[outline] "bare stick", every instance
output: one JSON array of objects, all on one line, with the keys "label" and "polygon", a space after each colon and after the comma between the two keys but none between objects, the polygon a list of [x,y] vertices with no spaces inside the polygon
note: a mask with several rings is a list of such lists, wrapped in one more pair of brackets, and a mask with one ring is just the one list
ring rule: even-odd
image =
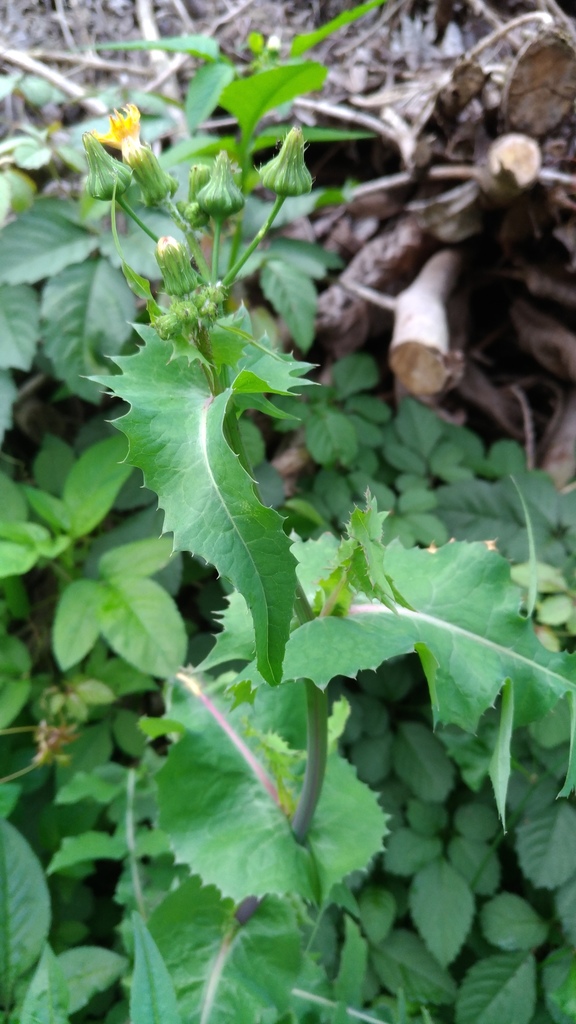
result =
[{"label": "bare stick", "polygon": [[445,303],[455,284],[462,265],[462,256],[457,250],[445,249],[437,253],[428,261],[412,284],[397,297],[395,326],[389,352],[389,365],[398,379],[410,393],[417,395],[434,395],[441,391],[452,377],[453,368],[449,350],[449,333]]},{"label": "bare stick", "polygon": [[43,78],[62,92],[77,102],[92,114],[101,115],[107,113],[108,109],[107,105],[97,98],[87,96],[85,90],[80,86],[70,81],[62,74],[48,67],[41,62],[30,57],[25,52],[5,47],[0,44],[0,59],[21,69]]},{"label": "bare stick", "polygon": [[509,133],[496,139],[489,148],[486,162],[479,177],[479,184],[484,194],[491,204],[497,206],[505,206],[522,193],[532,188],[537,181],[541,170],[541,153],[537,142],[528,136],[520,133]]}]

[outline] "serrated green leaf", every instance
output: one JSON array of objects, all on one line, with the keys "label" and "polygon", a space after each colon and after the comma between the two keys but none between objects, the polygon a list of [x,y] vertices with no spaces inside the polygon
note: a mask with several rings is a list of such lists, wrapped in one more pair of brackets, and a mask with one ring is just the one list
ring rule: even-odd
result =
[{"label": "serrated green leaf", "polygon": [[70,516],[72,537],[79,537],[91,532],[109,511],[121,488],[132,472],[132,467],[123,461],[126,455],[126,443],[121,437],[113,436],[93,445],[84,452],[73,466],[66,479],[63,494],[63,500]]},{"label": "serrated green leaf", "polygon": [[503,954],[486,958],[473,965],[466,975],[461,985],[456,1003],[456,1024],[500,1024],[504,1021],[512,1021],[516,1024],[529,1024],[535,1007],[536,999],[536,971],[534,957],[520,954]]},{"label": "serrated green leaf", "polygon": [[[335,362],[332,369],[334,382],[339,398],[345,399],[362,391],[368,391],[375,387],[379,380],[379,371],[375,359],[366,353],[355,353],[344,357]],[[361,407],[357,411],[361,413]]]},{"label": "serrated green leaf", "polygon": [[100,558],[98,567],[99,575],[104,579],[110,582],[121,580],[125,577],[140,578],[154,575],[167,565],[172,555],[173,544],[170,537],[160,537],[134,541],[130,543],[117,546],[108,551]]},{"label": "serrated green leaf", "polygon": [[123,279],[106,259],[85,262],[66,269],[47,284],[43,292],[42,307],[44,350],[54,365],[56,375],[66,382],[73,392],[90,401],[99,403],[101,391],[93,381],[85,379],[88,375],[100,372],[107,366],[106,358],[119,352],[132,331],[130,321],[134,319],[135,307],[133,296]]},{"label": "serrated green leaf", "polygon": [[226,598],[228,604],[224,611],[216,613],[216,617],[220,622],[222,629],[216,636],[216,642],[206,657],[198,667],[198,671],[202,672],[228,661],[237,660],[251,661],[255,655],[255,645],[253,624],[252,619],[244,598],[238,592],[234,592]]},{"label": "serrated green leaf", "polygon": [[558,800],[553,805],[534,809],[526,819],[520,822],[516,830],[516,849],[523,873],[535,886],[552,889],[563,884],[574,872],[574,849],[576,849],[576,810],[564,800]]},{"label": "serrated green leaf", "polygon": [[260,285],[265,296],[278,314],[283,318],[294,340],[302,352],[306,353],[311,346],[314,338],[317,295],[315,287],[311,279],[289,263],[271,258],[265,264],[260,275]]},{"label": "serrated green leaf", "polygon": [[69,201],[41,198],[34,203],[33,207],[3,229],[3,243],[0,255],[0,282],[9,285],[32,283],[58,274],[71,264],[83,262],[98,245],[97,236],[88,233],[75,222],[73,209]]},{"label": "serrated green leaf", "polygon": [[70,997],[69,1013],[73,1014],[87,1005],[91,998],[98,993],[103,993],[125,973],[128,966],[126,958],[111,950],[93,945],[86,945],[67,950],[59,955],[58,959],[68,986]]},{"label": "serrated green leaf", "polygon": [[101,586],[93,580],[74,580],[64,590],[58,602],[53,626],[52,641],[55,657],[61,669],[65,671],[78,662],[91,651],[100,633],[99,620],[99,611],[105,595]]},{"label": "serrated green leaf", "polygon": [[32,967],[38,958],[44,945],[50,924],[50,899],[41,865],[27,842],[11,824],[0,818],[0,1000],[5,1007],[11,1006],[15,982]]},{"label": "serrated green leaf", "polygon": [[318,63],[304,62],[293,65],[287,65],[263,71],[230,83],[220,95],[219,105],[236,117],[245,139],[249,139],[261,117],[268,111],[301,95],[321,88],[327,75],[327,69]]},{"label": "serrated green leaf", "polygon": [[394,768],[399,777],[409,786],[416,796],[439,802],[444,801],[454,786],[454,769],[440,742],[429,728],[418,722],[404,722],[399,726],[394,744],[393,757]]},{"label": "serrated green leaf", "polygon": [[130,999],[130,1013],[133,1024],[181,1024],[181,1017],[178,1008],[173,983],[157,946],[140,916],[134,912],[132,919],[134,931],[135,962]]},{"label": "serrated green leaf", "polygon": [[190,133],[194,133],[201,123],[206,120],[218,105],[221,92],[234,78],[234,69],[232,65],[222,62],[203,65],[197,69],[189,84],[185,102],[185,111],[187,124]]},{"label": "serrated green leaf", "polygon": [[0,443],[2,443],[5,433],[12,425],[12,406],[17,396],[17,390],[10,373],[7,371],[0,371]]},{"label": "serrated green leaf", "polygon": [[546,939],[548,932],[548,926],[527,901],[516,894],[505,892],[501,892],[483,906],[480,915],[480,922],[483,933],[488,942],[505,951],[528,950],[540,946]]},{"label": "serrated green leaf", "polygon": [[241,369],[231,386],[235,394],[252,394],[262,392],[268,392],[283,395],[289,395],[294,387],[302,388],[307,385],[314,385],[312,381],[301,379],[302,375],[313,368],[313,364],[296,360],[290,355],[273,351],[266,352],[261,345],[256,349],[249,350],[244,360],[245,368]]},{"label": "serrated green leaf", "polygon": [[260,505],[254,494],[252,482],[223,438],[223,423],[230,392],[211,398],[202,369],[175,361],[168,363],[166,348],[151,330],[145,347],[135,356],[118,359],[124,374],[106,379],[106,383],[131,404],[131,412],[116,422],[130,439],[132,461],[144,471],[146,484],[158,493],[160,505],[166,510],[165,529],[174,533],[175,547],[194,552],[209,561],[243,594],[253,614],[258,654],[258,668],[269,683],[278,681],[290,625],[295,584],[295,565],[279,514]]},{"label": "serrated green leaf", "polygon": [[39,303],[37,291],[25,285],[9,287],[0,287],[0,336],[2,343],[0,350],[0,369],[14,368],[27,371],[31,366],[40,332],[39,323]]},{"label": "serrated green leaf", "polygon": [[468,886],[462,877],[447,860],[440,858],[423,867],[414,877],[409,894],[409,904],[412,917],[420,934],[427,946],[442,966],[446,966],[453,961],[462,947],[471,925],[474,913],[474,898]]},{"label": "serrated green leaf", "polygon": [[84,862],[99,859],[106,859],[119,860],[126,855],[127,849],[125,839],[120,836],[113,836],[105,832],[87,831],[79,835],[65,836],[62,841],[60,848],[54,855],[47,869],[47,874],[52,874]]},{"label": "serrated green leaf", "polygon": [[173,674],[185,659],[187,640],[184,623],[173,599],[156,581],[144,578],[125,577],[102,585],[104,595],[98,610],[98,623],[100,631],[112,649],[119,655],[142,672],[164,677]]},{"label": "serrated green leaf", "polygon": [[449,842],[447,850],[449,860],[468,883],[473,892],[478,895],[486,896],[493,895],[499,887],[501,875],[500,863],[494,850],[487,842],[476,841],[462,836],[454,836]]},{"label": "serrated green leaf", "polygon": [[365,887],[361,892],[358,900],[359,906],[361,927],[370,942],[377,944],[381,943],[388,935],[395,919],[397,908],[393,894],[387,890],[374,885]]},{"label": "serrated green leaf", "polygon": [[[222,900],[214,887],[203,887],[198,878],[191,878],[164,899],[150,917],[149,927],[174,982],[183,1018],[190,1024],[253,1024],[265,1009],[275,1008],[280,1013],[287,1008],[290,992],[301,970],[300,936],[294,910],[288,905],[268,896],[248,921],[237,930],[231,942],[234,906],[231,900]],[[214,974],[214,966],[218,962],[222,969],[219,975]]]},{"label": "serrated green leaf", "polygon": [[424,643],[439,665],[433,680],[438,705],[435,709],[438,719],[474,732],[481,714],[493,704],[505,678],[513,679],[517,724],[540,718],[564,693],[576,691],[576,654],[549,653],[538,641],[529,622],[519,614],[519,590],[510,582],[508,562],[481,544],[453,543],[433,553],[417,549],[406,551],[398,545],[388,546],[383,567],[414,611],[398,606],[396,615],[382,605],[353,605],[348,618],[325,617],[304,625],[293,634],[287,648],[285,671],[287,679],[309,675],[322,687],[335,675],[355,676],[359,669],[377,668],[385,659],[414,650],[415,643]]},{"label": "serrated green leaf", "polygon": [[58,960],[48,945],[46,945],[25,997],[21,1012],[20,1024],[68,1024],[68,1017],[69,995],[65,976]]},{"label": "serrated green leaf", "polygon": [[456,987],[451,977],[426,948],[420,938],[415,934],[406,930],[400,929],[392,932],[382,944],[371,952],[371,963],[378,977],[386,988],[393,993],[403,992],[408,999],[418,1002],[430,1002],[442,1005],[453,1002],[456,992]]}]

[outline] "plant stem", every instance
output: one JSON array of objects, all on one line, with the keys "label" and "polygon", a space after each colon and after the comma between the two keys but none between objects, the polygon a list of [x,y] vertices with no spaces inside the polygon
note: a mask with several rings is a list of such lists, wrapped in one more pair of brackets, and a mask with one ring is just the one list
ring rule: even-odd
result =
[{"label": "plant stem", "polygon": [[166,208],[176,225],[184,234],[196,265],[201,275],[206,281],[210,280],[210,268],[204,256],[200,245],[194,231],[182,216],[172,200],[168,199],[165,202]]},{"label": "plant stem", "polygon": [[303,843],[313,819],[323,784],[327,761],[328,711],[327,695],[310,680],[305,680],[307,708],[307,759],[304,779],[300,796],[292,821],[292,829],[298,842]]},{"label": "plant stem", "polygon": [[159,239],[157,235],[144,223],[130,206],[123,198],[124,197],[116,197],[116,202],[125,213],[155,242],[158,243]]},{"label": "plant stem", "polygon": [[279,212],[281,207],[285,201],[285,197],[277,196],[267,219],[245,250],[230,270],[226,274],[221,283],[225,286],[230,285],[235,279],[238,273],[249,257],[265,236]]},{"label": "plant stem", "polygon": [[212,274],[211,279],[214,284],[218,279],[218,273],[220,249],[220,245],[222,222],[214,220],[214,224],[212,258]]},{"label": "plant stem", "polygon": [[135,824],[134,819],[134,806],[136,775],[134,768],[130,768],[127,777],[127,792],[125,822],[126,836],[130,866],[130,870],[135,900],[140,914],[146,923],[147,917],[137,859],[136,852]]}]

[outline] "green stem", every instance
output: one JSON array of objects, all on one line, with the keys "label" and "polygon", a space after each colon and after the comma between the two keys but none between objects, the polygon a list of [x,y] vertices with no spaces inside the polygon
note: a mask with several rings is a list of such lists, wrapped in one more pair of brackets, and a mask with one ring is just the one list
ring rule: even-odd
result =
[{"label": "green stem", "polygon": [[164,205],[178,228],[184,233],[193,258],[201,275],[206,281],[210,280],[210,268],[203,254],[202,250],[195,233],[187,222],[182,216],[172,200],[167,199]]},{"label": "green stem", "polygon": [[136,837],[135,832],[134,809],[136,778],[136,771],[130,767],[127,777],[127,794],[125,819],[126,839],[134,897],[141,917],[146,923],[147,917],[142,888],[136,852]]},{"label": "green stem", "polygon": [[216,221],[215,219],[214,224],[212,258],[212,274],[211,279],[214,284],[218,279],[218,274],[220,250],[220,245],[222,225],[222,221]]},{"label": "green stem", "polygon": [[116,202],[118,205],[154,242],[158,243],[159,239],[157,235],[144,223],[130,206],[123,198],[116,196]]},{"label": "green stem", "polygon": [[300,796],[292,821],[292,829],[298,842],[303,843],[311,825],[321,792],[325,774],[327,758],[328,716],[328,703],[326,693],[318,688],[312,680],[305,679],[307,710],[307,759],[304,779]]},{"label": "green stem", "polygon": [[249,245],[230,270],[226,274],[221,283],[225,286],[230,285],[235,279],[238,273],[253,252],[268,232],[280,210],[286,198],[277,196],[268,217]]}]

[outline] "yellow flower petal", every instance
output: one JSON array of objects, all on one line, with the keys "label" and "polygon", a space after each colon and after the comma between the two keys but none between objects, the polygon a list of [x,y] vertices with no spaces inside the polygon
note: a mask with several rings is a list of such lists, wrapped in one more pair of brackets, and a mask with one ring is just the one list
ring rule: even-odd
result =
[{"label": "yellow flower petal", "polygon": [[110,123],[110,131],[104,135],[93,130],[93,134],[99,142],[124,151],[124,143],[140,146],[140,112],[134,104],[127,104],[123,109],[124,113],[115,110],[109,119]]}]

